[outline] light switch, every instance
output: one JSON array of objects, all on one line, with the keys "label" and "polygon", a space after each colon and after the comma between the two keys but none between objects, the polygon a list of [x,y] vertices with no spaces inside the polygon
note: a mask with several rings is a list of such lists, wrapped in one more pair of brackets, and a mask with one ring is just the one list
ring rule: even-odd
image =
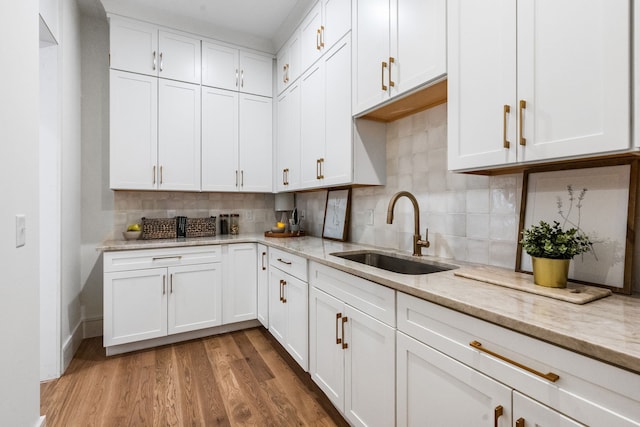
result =
[{"label": "light switch", "polygon": [[16,217],[16,248],[21,247],[25,245],[26,241],[26,216],[22,214],[18,214]]}]

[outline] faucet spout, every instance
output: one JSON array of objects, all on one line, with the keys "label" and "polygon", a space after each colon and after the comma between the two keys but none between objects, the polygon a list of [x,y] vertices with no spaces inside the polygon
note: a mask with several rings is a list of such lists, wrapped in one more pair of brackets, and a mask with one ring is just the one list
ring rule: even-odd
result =
[{"label": "faucet spout", "polygon": [[413,248],[413,256],[422,256],[421,247],[430,247],[430,243],[428,240],[428,228],[427,231],[427,235],[425,240],[421,240],[419,220],[419,206],[417,200],[414,195],[406,191],[400,191],[392,196],[391,200],[390,200],[387,212],[387,224],[392,224],[394,217],[394,210],[396,202],[402,197],[407,197],[412,203],[414,210],[414,225]]}]

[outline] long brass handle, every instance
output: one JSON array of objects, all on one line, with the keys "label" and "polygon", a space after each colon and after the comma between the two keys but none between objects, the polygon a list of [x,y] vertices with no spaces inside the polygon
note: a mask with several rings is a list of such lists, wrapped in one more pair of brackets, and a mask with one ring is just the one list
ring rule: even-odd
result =
[{"label": "long brass handle", "polygon": [[237,188],[238,184],[238,170],[236,170],[235,173],[235,185]]},{"label": "long brass handle", "polygon": [[524,115],[524,109],[526,109],[526,101],[524,100],[520,100],[519,103],[519,144],[523,146],[527,145],[526,144],[526,139],[523,135],[523,129],[524,125],[523,121]]},{"label": "long brass handle", "polygon": [[348,347],[348,343],[346,342],[345,333],[345,324],[348,320],[348,317],[346,316],[344,317],[342,317],[342,349],[347,349]]},{"label": "long brass handle", "polygon": [[510,143],[507,138],[507,116],[510,112],[510,105],[504,105],[503,110],[503,147],[506,149],[510,148]]},{"label": "long brass handle", "polygon": [[245,171],[241,170],[241,177],[240,186],[243,187],[244,185],[244,172]]},{"label": "long brass handle", "polygon": [[163,167],[164,166],[160,165],[160,184],[163,184]]},{"label": "long brass handle", "polygon": [[342,315],[341,313],[337,313],[336,316],[336,324],[335,322],[336,328],[336,344],[340,344],[342,343],[342,339],[338,336],[339,323],[339,319],[341,319]]},{"label": "long brass handle", "polygon": [[241,73],[241,87],[244,87],[244,71],[242,68]]},{"label": "long brass handle", "polygon": [[503,415],[504,411],[504,409],[502,405],[499,405],[495,407],[494,412],[494,427],[498,427],[498,421],[499,417]]},{"label": "long brass handle", "polygon": [[525,419],[521,417],[517,420],[516,421],[515,426],[518,427],[525,427]]},{"label": "long brass handle", "polygon": [[545,374],[519,363],[499,354],[484,348],[480,342],[473,340],[469,345],[474,348],[515,366],[533,374],[543,378],[551,382],[555,382],[559,380],[560,377],[556,374],[551,372]]},{"label": "long brass handle", "polygon": [[324,170],[323,164],[324,166],[324,158],[320,158],[319,161],[320,166],[320,170],[319,179],[324,179],[323,168]]},{"label": "long brass handle", "polygon": [[283,260],[284,259],[279,258],[276,260],[287,265],[292,265],[292,262]]},{"label": "long brass handle", "polygon": [[263,271],[266,270],[265,258],[267,254],[267,253],[263,251],[262,254],[261,262],[261,266]]},{"label": "long brass handle", "polygon": [[160,64],[159,69],[161,73],[163,70],[163,53],[160,53],[159,56],[160,60]]},{"label": "long brass handle", "polygon": [[381,67],[381,87],[382,91],[387,91],[388,87],[384,84],[384,76],[385,68],[387,68],[387,63],[383,61],[382,60]]},{"label": "long brass handle", "polygon": [[321,179],[320,176],[320,159],[317,159],[316,162],[316,179]]},{"label": "long brass handle", "polygon": [[316,49],[319,50],[321,49],[320,42],[320,29],[318,29],[316,33]]},{"label": "long brass handle", "polygon": [[169,293],[173,294],[173,274],[174,273],[170,274],[169,283],[169,289],[170,289]]},{"label": "long brass handle", "polygon": [[238,87],[239,72],[238,69],[235,69],[235,86]]},{"label": "long brass handle", "polygon": [[287,283],[285,280],[282,280],[282,302],[285,303],[287,302],[285,291],[284,287],[288,284]]},{"label": "long brass handle", "polygon": [[279,282],[280,286],[280,295],[279,299],[281,303],[283,299],[283,281],[282,278]]},{"label": "long brass handle", "polygon": [[391,57],[389,57],[389,73],[388,71],[389,77],[389,86],[391,87],[395,87],[395,83],[396,82],[392,81],[391,67],[391,64],[395,63],[395,58]]},{"label": "long brass handle", "polygon": [[324,43],[324,32],[325,28],[326,27],[322,26],[320,28],[320,47],[323,48],[324,48],[325,44]]},{"label": "long brass handle", "polygon": [[153,68],[152,68],[155,72],[156,68],[157,61],[156,58],[157,54],[156,51],[153,51]]},{"label": "long brass handle", "polygon": [[154,164],[153,169],[153,183],[155,186],[156,182],[156,167]]},{"label": "long brass handle", "polygon": [[181,255],[177,255],[175,256],[164,256],[152,257],[152,261],[162,260],[173,259],[181,260],[182,256]]},{"label": "long brass handle", "polygon": [[162,293],[164,296],[166,293],[166,275],[163,275]]},{"label": "long brass handle", "polygon": [[287,78],[288,64],[285,64],[283,67],[283,83],[287,83]]}]

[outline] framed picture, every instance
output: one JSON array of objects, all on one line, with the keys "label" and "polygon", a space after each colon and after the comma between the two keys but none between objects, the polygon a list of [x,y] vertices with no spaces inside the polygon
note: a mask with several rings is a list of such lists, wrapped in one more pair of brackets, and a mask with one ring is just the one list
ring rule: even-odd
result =
[{"label": "framed picture", "polygon": [[[593,161],[583,164],[555,165],[527,170],[524,175],[518,237],[522,235],[523,230],[543,220],[551,224],[557,220],[563,229],[578,228],[585,232],[593,243],[592,251],[573,257],[569,273],[569,280],[580,283],[610,288],[614,292],[630,294],[632,289],[633,252],[635,237],[635,216],[638,164],[636,159],[606,159]],[[523,251],[519,243],[516,258],[516,271],[532,272],[531,257]]]},{"label": "framed picture", "polygon": [[349,218],[350,216],[350,203],[351,189],[329,190],[328,189],[326,203],[322,237],[329,239],[343,241],[347,240]]}]

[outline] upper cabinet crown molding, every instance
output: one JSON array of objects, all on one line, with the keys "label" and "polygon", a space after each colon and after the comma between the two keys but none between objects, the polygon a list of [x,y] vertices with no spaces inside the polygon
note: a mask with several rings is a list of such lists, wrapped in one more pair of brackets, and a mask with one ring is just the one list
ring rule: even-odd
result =
[{"label": "upper cabinet crown molding", "polygon": [[[628,1],[609,2],[602,0],[590,2],[588,8],[580,1],[542,2],[508,2],[490,4],[464,0],[450,0],[448,4],[448,165],[451,170],[474,170],[509,166],[518,163],[548,161],[630,149],[630,6]],[[577,10],[581,19],[575,19]]]}]

